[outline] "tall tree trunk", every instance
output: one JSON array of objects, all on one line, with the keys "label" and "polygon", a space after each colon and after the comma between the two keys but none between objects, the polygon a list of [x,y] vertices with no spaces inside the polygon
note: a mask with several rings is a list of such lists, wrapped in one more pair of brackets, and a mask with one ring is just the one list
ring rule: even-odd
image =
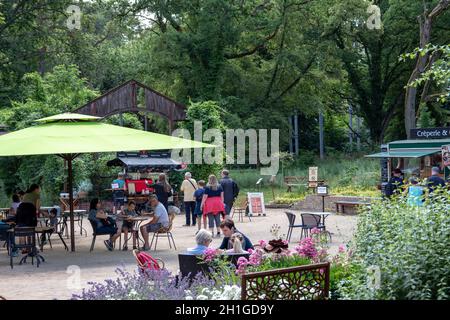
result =
[{"label": "tall tree trunk", "polygon": [[[410,138],[410,130],[416,127],[416,114],[417,88],[410,85],[418,79],[422,73],[426,71],[426,66],[431,67],[432,63],[428,63],[430,56],[428,53],[422,55],[419,53],[417,57],[416,65],[409,79],[405,96],[405,127],[408,139]],[[450,0],[441,0],[431,12],[426,8],[424,13],[418,17],[420,30],[420,48],[423,49],[430,43],[432,24],[437,17],[448,8],[450,4]]]}]

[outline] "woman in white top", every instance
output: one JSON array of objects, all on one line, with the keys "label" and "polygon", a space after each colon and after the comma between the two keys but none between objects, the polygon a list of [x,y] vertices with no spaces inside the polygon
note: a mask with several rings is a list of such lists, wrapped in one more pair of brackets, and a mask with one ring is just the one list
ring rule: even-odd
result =
[{"label": "woman in white top", "polygon": [[8,217],[12,217],[16,215],[17,209],[21,203],[20,198],[18,194],[14,194],[12,197],[12,203],[10,208],[9,211]]}]

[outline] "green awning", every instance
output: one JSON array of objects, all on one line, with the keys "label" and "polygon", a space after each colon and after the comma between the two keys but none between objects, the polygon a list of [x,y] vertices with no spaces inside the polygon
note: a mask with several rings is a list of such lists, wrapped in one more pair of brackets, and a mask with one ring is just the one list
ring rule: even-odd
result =
[{"label": "green awning", "polygon": [[404,150],[406,151],[394,151],[377,153],[369,155],[364,156],[366,157],[371,158],[418,158],[437,153],[437,151],[431,151],[427,150],[423,151],[408,151]]}]

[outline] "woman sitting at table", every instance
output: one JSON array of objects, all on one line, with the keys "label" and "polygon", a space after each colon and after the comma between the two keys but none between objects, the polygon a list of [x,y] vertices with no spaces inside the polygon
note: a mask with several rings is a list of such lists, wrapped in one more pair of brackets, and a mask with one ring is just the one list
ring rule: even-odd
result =
[{"label": "woman sitting at table", "polygon": [[[137,216],[136,209],[136,203],[133,201],[129,201],[127,207],[124,211],[122,217],[119,216],[118,219],[122,220],[122,230],[124,234],[124,244],[122,249],[123,251],[127,251],[128,249],[127,245],[128,241],[128,233],[129,231],[133,231],[134,223],[130,218],[135,217]],[[134,232],[132,232],[133,242],[133,249],[136,249],[136,236]]]},{"label": "woman sitting at table", "polygon": [[98,198],[93,198],[90,203],[90,209],[88,219],[94,222],[96,226],[96,233],[103,234],[110,234],[110,239],[103,242],[109,251],[112,251],[114,246],[113,245],[117,238],[119,238],[121,234],[121,230],[117,228],[115,221],[105,213],[101,207],[101,204]]}]

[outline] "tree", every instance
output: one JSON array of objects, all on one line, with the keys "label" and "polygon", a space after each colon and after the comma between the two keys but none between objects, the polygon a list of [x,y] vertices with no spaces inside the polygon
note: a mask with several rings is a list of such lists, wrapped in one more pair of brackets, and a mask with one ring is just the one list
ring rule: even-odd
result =
[{"label": "tree", "polygon": [[[437,54],[432,54],[427,50],[422,50],[417,55],[416,64],[408,81],[405,96],[405,127],[408,138],[410,137],[410,129],[415,128],[416,120],[417,86],[412,85],[421,75],[432,67],[437,58]],[[431,43],[431,33],[433,24],[437,18],[445,12],[450,5],[450,0],[440,0],[434,8],[430,10],[429,7],[431,5],[429,1],[425,2],[423,13],[418,17],[420,36],[420,42],[419,49],[425,49]],[[429,81],[424,86],[422,94],[422,99],[427,96],[427,92],[429,88]]]}]

